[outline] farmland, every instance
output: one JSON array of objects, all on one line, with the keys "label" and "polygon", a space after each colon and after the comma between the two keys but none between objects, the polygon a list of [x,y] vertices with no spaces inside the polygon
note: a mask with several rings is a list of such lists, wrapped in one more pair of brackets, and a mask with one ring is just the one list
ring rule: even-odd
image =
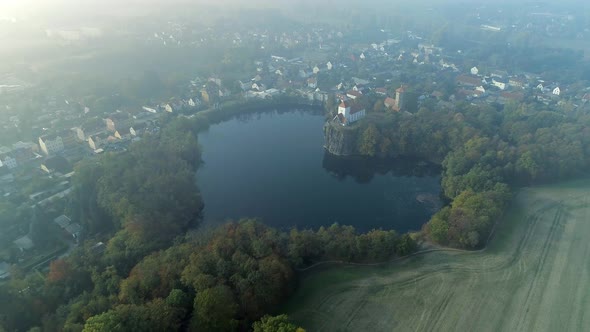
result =
[{"label": "farmland", "polygon": [[310,331],[450,331],[535,331],[584,330],[590,323],[590,263],[588,259],[590,252],[590,222],[588,218],[590,211],[590,181],[586,180],[551,186],[522,189],[514,199],[512,206],[498,226],[495,236],[485,250],[477,252],[438,251],[379,266],[333,266],[310,272],[303,276],[299,289],[285,309],[294,320]]}]

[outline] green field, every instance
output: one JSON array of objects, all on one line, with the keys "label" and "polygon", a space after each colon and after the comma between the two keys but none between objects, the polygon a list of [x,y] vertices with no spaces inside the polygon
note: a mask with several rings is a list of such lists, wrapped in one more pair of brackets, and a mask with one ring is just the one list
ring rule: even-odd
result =
[{"label": "green field", "polygon": [[346,266],[332,267],[314,271],[303,276],[298,291],[284,309],[293,319],[309,331],[576,331],[589,330],[590,323],[590,181],[585,180],[556,186],[522,189],[515,198],[512,207],[500,224],[488,248],[480,252],[435,252],[376,267]]}]

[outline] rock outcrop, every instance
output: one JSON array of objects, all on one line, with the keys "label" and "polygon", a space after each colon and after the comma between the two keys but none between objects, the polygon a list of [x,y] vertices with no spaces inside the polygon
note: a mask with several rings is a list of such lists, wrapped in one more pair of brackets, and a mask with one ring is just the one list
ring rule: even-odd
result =
[{"label": "rock outcrop", "polygon": [[358,126],[346,127],[342,126],[337,123],[328,120],[324,126],[324,147],[331,154],[339,156],[350,156],[358,154],[357,147]]}]

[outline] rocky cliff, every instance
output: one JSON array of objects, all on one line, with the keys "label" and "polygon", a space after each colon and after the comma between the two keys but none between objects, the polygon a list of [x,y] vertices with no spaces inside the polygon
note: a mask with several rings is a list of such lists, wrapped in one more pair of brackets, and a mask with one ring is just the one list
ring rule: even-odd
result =
[{"label": "rocky cliff", "polygon": [[329,120],[324,126],[324,147],[331,154],[339,156],[349,156],[358,154],[357,148],[358,126],[345,127]]}]

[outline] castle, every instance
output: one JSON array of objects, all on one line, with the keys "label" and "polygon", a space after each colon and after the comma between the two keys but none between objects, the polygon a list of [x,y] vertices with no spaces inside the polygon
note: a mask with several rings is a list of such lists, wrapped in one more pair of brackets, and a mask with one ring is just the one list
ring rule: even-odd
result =
[{"label": "castle", "polygon": [[355,122],[365,117],[366,115],[366,110],[360,105],[356,103],[352,103],[348,101],[342,101],[338,108],[338,113],[334,120],[339,121],[341,125],[345,126],[350,125]]}]

